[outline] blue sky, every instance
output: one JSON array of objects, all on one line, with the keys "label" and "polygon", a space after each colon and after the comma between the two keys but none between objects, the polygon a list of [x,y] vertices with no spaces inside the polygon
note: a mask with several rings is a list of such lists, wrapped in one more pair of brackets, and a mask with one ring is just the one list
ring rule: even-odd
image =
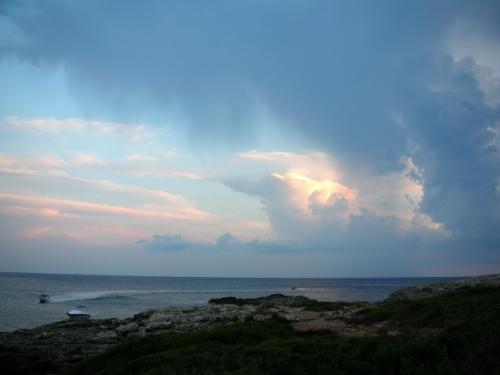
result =
[{"label": "blue sky", "polygon": [[495,1],[142,1],[6,1],[0,3],[0,271],[13,271],[200,276],[292,276],[323,277],[461,275],[500,272],[500,26],[500,8]]}]

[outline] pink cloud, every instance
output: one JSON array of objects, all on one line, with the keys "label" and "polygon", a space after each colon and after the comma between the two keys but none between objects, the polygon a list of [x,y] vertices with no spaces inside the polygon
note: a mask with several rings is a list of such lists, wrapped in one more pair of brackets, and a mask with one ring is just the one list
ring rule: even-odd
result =
[{"label": "pink cloud", "polygon": [[[30,169],[21,169],[17,168],[0,168],[0,173],[22,177],[26,176],[39,178],[47,181],[54,180],[61,180],[73,183],[78,186],[77,191],[81,191],[81,184],[87,185],[86,190],[92,189],[101,193],[103,191],[115,193],[124,193],[128,197],[122,197],[128,201],[143,201],[149,208],[177,213],[183,212],[197,217],[210,215],[200,210],[195,209],[190,201],[181,195],[171,193],[161,190],[150,189],[136,186],[125,185],[106,180],[95,180],[73,176],[62,171],[53,171],[40,172]],[[192,176],[192,178],[198,178],[198,176]]]},{"label": "pink cloud", "polygon": [[96,214],[116,216],[129,216],[141,218],[182,219],[188,220],[199,219],[206,219],[210,217],[208,213],[189,207],[180,208],[167,210],[163,207],[145,209],[125,207],[72,200],[50,198],[37,196],[0,193],[0,201],[4,201],[10,203],[10,205],[26,206],[34,208],[47,209],[68,213],[79,214]]},{"label": "pink cloud", "polygon": [[27,214],[35,216],[38,216],[46,218],[61,217],[69,217],[72,215],[64,214],[58,210],[50,208],[34,208],[30,207],[10,206],[4,206],[3,211],[13,214]]},{"label": "pink cloud", "polygon": [[35,238],[44,236],[48,234],[52,229],[53,228],[46,226],[42,226],[44,227],[37,227],[29,228],[23,231],[23,236],[27,238]]},{"label": "pink cloud", "polygon": [[54,217],[61,216],[61,212],[58,210],[50,208],[44,208],[39,210],[39,215],[43,217]]}]

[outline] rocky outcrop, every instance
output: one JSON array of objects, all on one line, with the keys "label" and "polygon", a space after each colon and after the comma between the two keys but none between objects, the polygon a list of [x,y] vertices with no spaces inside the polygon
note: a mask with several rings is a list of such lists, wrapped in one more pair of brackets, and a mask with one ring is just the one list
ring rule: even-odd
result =
[{"label": "rocky outcrop", "polygon": [[[126,340],[164,332],[183,332],[219,326],[252,319],[258,306],[250,305],[206,305],[208,306],[187,309],[177,308],[153,309],[142,312],[129,319],[83,320],[71,319],[42,326],[28,330],[19,330],[12,332],[0,332],[0,360],[17,360],[24,373],[62,373],[68,368],[87,358],[97,355]],[[272,317],[271,313],[262,315],[265,320]]]},{"label": "rocky outcrop", "polygon": [[[341,335],[351,335],[360,328],[347,322],[356,312],[367,307],[367,304],[346,304],[333,311],[309,311],[303,306],[315,301],[302,297],[291,297],[278,294],[254,299],[243,299],[231,297],[212,300],[205,306],[190,308],[167,308],[146,310],[128,319],[84,320],[68,320],[47,325],[28,330],[22,330],[6,333],[0,333],[0,353],[11,355],[35,368],[45,368],[50,369],[45,373],[59,373],[87,358],[97,355],[126,340],[167,332],[185,332],[216,327],[251,320],[283,319],[291,322],[293,326],[300,330],[329,330]],[[30,373],[27,367],[23,372]]]},{"label": "rocky outcrop", "polygon": [[217,298],[209,300],[209,304],[214,305],[219,305],[230,304],[240,306],[249,305],[258,306],[263,305],[298,306],[302,306],[311,301],[313,301],[308,298],[303,296],[288,296],[281,294],[273,294],[265,297],[251,298],[243,298],[229,297]]},{"label": "rocky outcrop", "polygon": [[500,274],[493,275],[488,275],[477,277],[438,283],[434,283],[408,287],[402,288],[395,291],[384,301],[391,302],[409,300],[414,300],[432,297],[453,291],[462,288],[468,288],[480,286],[500,287]]}]

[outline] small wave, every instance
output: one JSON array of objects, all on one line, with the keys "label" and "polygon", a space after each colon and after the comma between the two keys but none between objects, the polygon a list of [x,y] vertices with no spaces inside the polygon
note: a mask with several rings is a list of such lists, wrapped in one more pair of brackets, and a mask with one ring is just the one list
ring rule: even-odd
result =
[{"label": "small wave", "polygon": [[239,294],[243,293],[262,294],[303,292],[310,293],[333,292],[332,288],[310,288],[298,287],[294,290],[284,287],[282,288],[270,288],[248,289],[178,289],[156,290],[110,290],[98,291],[76,292],[50,296],[49,301],[55,303],[92,300],[131,298],[145,295],[168,294]]},{"label": "small wave", "polygon": [[328,292],[337,291],[343,288],[335,287],[296,287],[294,290],[294,291],[299,292]]},{"label": "small wave", "polygon": [[114,298],[127,298],[132,296],[131,291],[97,291],[93,292],[78,292],[59,295],[50,296],[48,301],[56,303],[76,301],[95,300]]}]

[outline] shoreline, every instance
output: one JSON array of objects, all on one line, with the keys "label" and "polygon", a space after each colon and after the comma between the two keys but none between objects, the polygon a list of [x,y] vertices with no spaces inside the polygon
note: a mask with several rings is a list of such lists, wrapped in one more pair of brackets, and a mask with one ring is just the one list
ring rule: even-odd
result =
[{"label": "shoreline", "polygon": [[[344,279],[315,279],[310,281],[293,279],[277,279],[266,281],[266,279],[238,279],[234,283],[217,279],[210,279],[206,282],[198,280],[168,278],[154,282],[147,279],[113,277],[103,279],[93,276],[69,277],[57,275],[49,276],[27,274],[21,278],[10,276],[3,276],[4,290],[0,292],[4,304],[0,310],[1,319],[0,332],[12,332],[18,329],[32,329],[38,326],[55,322],[65,318],[65,313],[78,305],[86,305],[93,317],[99,319],[117,318],[124,319],[149,308],[160,308],[166,306],[183,306],[192,307],[206,304],[210,298],[234,295],[240,297],[264,296],[273,293],[282,293],[288,295],[304,295],[313,299],[331,301],[367,301],[372,302],[381,301],[397,288],[425,283],[446,282],[448,278],[428,279],[399,278],[363,279],[354,278]],[[37,304],[40,291],[48,292],[50,296],[50,303],[43,305]]]},{"label": "shoreline", "polygon": [[329,332],[339,337],[356,338],[396,337],[402,334],[402,329],[396,322],[388,320],[364,321],[360,317],[370,315],[372,311],[392,305],[413,303],[437,298],[448,295],[454,291],[473,290],[477,287],[500,287],[500,275],[490,275],[471,279],[401,288],[395,291],[386,299],[380,302],[333,302],[317,301],[301,296],[289,296],[278,294],[257,298],[246,298],[225,297],[210,300],[207,305],[189,308],[183,307],[172,307],[146,310],[126,319],[69,319],[48,324],[31,329],[23,329],[10,332],[0,332],[0,347],[4,353],[9,353],[27,363],[34,363],[38,366],[52,366],[53,372],[46,373],[61,373],[86,360],[97,356],[120,344],[157,335],[173,333],[183,333],[187,334],[216,329],[247,322],[279,321],[284,322],[298,332]]}]

